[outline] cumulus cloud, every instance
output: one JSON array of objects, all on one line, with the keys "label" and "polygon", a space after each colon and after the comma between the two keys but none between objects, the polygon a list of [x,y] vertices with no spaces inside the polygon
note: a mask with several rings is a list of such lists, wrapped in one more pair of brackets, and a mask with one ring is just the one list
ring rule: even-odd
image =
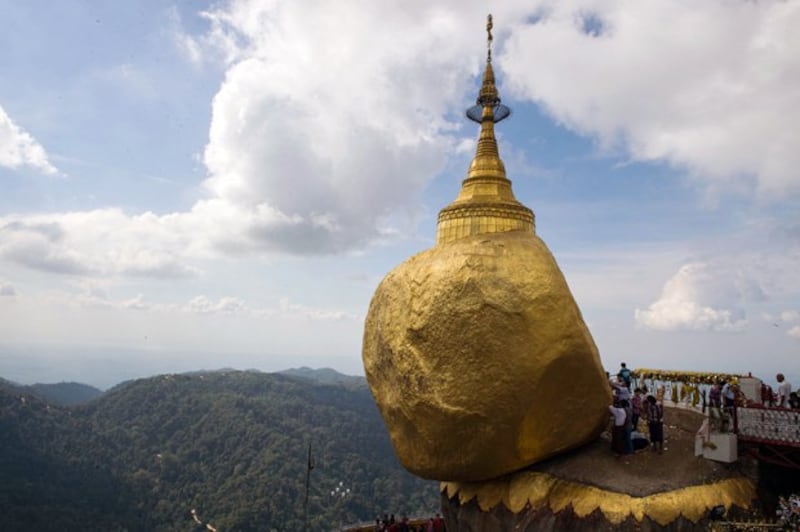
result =
[{"label": "cumulus cloud", "polygon": [[[250,253],[333,254],[360,248],[398,233],[389,223],[413,220],[424,185],[445,165],[449,152],[461,139],[457,129],[466,122],[448,118],[474,89],[483,53],[481,39],[461,29],[481,23],[483,8],[476,3],[467,8],[432,7],[419,0],[404,6],[388,17],[383,6],[367,6],[350,0],[336,5],[311,0],[294,3],[230,2],[203,14],[210,28],[205,36],[184,36],[174,11],[171,24],[177,35],[176,39],[194,61],[209,54],[225,59],[226,78],[213,100],[208,143],[202,156],[209,173],[203,188],[208,194],[188,211],[163,215],[126,213],[115,208],[37,216],[8,216],[0,219],[5,234],[0,243],[0,257],[42,271],[78,275],[123,275],[173,278],[197,274],[192,264],[199,257]],[[36,228],[46,223],[63,234],[54,239]]]},{"label": "cumulus cloud", "polygon": [[783,194],[800,191],[800,149],[800,128],[786,126],[800,121],[800,71],[797,60],[800,49],[800,4],[793,2],[708,1],[690,7],[683,3],[580,0],[576,2],[539,2],[537,15],[515,25],[499,61],[516,96],[539,102],[551,115],[576,132],[596,137],[604,147],[620,147],[634,159],[644,161],[663,160],[687,169],[714,189],[747,183],[765,198],[780,198]]},{"label": "cumulus cloud", "polygon": [[800,295],[800,278],[796,273],[800,268],[800,242],[791,231],[786,231],[786,220],[782,218],[751,219],[743,230],[710,241],[701,239],[684,245],[693,249],[683,261],[684,265],[666,281],[660,297],[646,309],[635,311],[636,322],[645,327],[661,330],[738,330],[745,327],[747,313],[778,326],[800,320],[800,313],[793,309]]},{"label": "cumulus cloud", "polygon": [[56,222],[44,222],[15,220],[4,224],[0,224],[0,255],[4,258],[32,268],[53,273],[80,274],[89,273],[89,268],[81,262],[79,254],[73,250],[59,245],[63,238],[64,233],[60,224]]},{"label": "cumulus cloud", "polygon": [[185,263],[185,258],[203,246],[191,233],[196,224],[186,220],[187,215],[156,216],[150,212],[130,217],[118,209],[102,209],[93,211],[34,215],[18,215],[0,216],[0,258],[34,269],[48,272],[73,275],[122,275],[170,278],[193,276],[198,273],[195,268]]},{"label": "cumulus cloud", "polygon": [[432,7],[424,2],[413,2],[387,17],[385,6],[350,2],[332,4],[314,1],[269,4],[244,1],[205,15],[211,20],[213,41],[232,59],[224,82],[214,99],[209,142],[203,156],[210,175],[205,187],[216,197],[254,215],[246,230],[253,246],[302,254],[335,252],[361,246],[383,235],[386,216],[412,208],[424,184],[442,168],[455,140],[451,132],[460,124],[444,118],[455,102],[462,102],[471,75],[475,75],[481,53],[464,53],[481,42],[457,30],[460,18],[456,11]]},{"label": "cumulus cloud", "polygon": [[707,265],[702,263],[691,263],[683,266],[665,285],[659,299],[649,306],[646,310],[636,309],[635,318],[638,324],[651,329],[661,330],[734,331],[742,330],[747,322],[741,309],[720,307],[716,302],[726,298],[725,292],[731,290],[730,286],[720,285]]},{"label": "cumulus cloud", "polygon": [[786,333],[790,336],[794,338],[800,339],[800,325],[797,325],[793,327]]},{"label": "cumulus cloud", "polygon": [[0,165],[12,169],[27,166],[47,175],[55,175],[59,172],[49,161],[44,148],[27,132],[14,123],[2,107],[0,105]]}]

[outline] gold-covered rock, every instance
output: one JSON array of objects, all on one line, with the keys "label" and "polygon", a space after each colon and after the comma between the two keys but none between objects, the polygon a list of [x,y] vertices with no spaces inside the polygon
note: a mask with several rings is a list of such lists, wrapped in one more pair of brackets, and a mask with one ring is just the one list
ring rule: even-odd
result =
[{"label": "gold-covered rock", "polygon": [[366,321],[362,354],[366,376],[398,456],[405,468],[423,478],[454,481],[480,481],[506,474],[595,438],[606,425],[611,395],[597,349],[552,254],[538,237],[522,230],[468,237],[440,244],[407,260],[386,276],[373,297]]}]

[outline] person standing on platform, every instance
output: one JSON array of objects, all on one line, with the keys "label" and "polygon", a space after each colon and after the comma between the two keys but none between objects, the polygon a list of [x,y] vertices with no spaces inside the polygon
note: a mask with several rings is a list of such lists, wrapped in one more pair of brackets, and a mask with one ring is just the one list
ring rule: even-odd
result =
[{"label": "person standing on platform", "polygon": [[634,394],[631,400],[632,422],[632,431],[638,431],[638,425],[639,419],[641,415],[643,406],[642,400],[643,400],[642,390],[639,388],[634,389]]},{"label": "person standing on platform", "polygon": [[708,393],[709,408],[721,408],[722,404],[721,398],[722,398],[721,384],[720,381],[715,381],[711,386]]},{"label": "person standing on platform", "polygon": [[660,455],[663,451],[663,406],[657,402],[656,398],[649,394],[647,397],[648,422],[648,426],[650,434],[650,439],[653,450],[657,450]]},{"label": "person standing on platform", "polygon": [[777,406],[782,407],[788,407],[790,395],[792,391],[792,385],[787,381],[782,373],[779,373],[775,376],[778,383],[777,396]]},{"label": "person standing on platform", "polygon": [[624,446],[625,454],[632,454],[634,451],[632,442],[633,422],[633,417],[632,408],[628,400],[623,400],[620,405],[624,410],[626,415],[624,427],[625,431],[624,436]]},{"label": "person standing on platform", "polygon": [[621,368],[618,375],[623,381],[626,388],[630,389],[631,385],[632,375],[630,370],[626,367],[626,363],[622,362],[620,365]]},{"label": "person standing on platform", "polygon": [[626,412],[622,404],[623,403],[627,404],[627,401],[620,401],[619,406],[609,405],[609,410],[613,418],[612,438],[611,443],[612,450],[615,454],[620,455],[625,454],[627,447],[625,443],[626,431]]},{"label": "person standing on platform", "polygon": [[735,405],[735,398],[736,396],[733,383],[723,382],[723,386],[721,392],[723,401],[723,405],[726,410],[732,411]]},{"label": "person standing on platform", "polygon": [[615,403],[618,407],[621,401],[625,400],[630,401],[631,396],[630,391],[625,385],[622,377],[619,376],[609,381],[614,395]]}]

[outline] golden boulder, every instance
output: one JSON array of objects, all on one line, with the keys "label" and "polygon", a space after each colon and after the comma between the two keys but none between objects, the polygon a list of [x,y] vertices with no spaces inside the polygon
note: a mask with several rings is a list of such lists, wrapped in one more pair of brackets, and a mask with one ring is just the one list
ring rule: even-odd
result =
[{"label": "golden boulder", "polygon": [[474,481],[500,476],[591,440],[599,434],[608,419],[609,387],[594,343],[553,256],[539,237],[518,231],[486,235],[477,235],[441,245],[416,255],[387,275],[374,294],[366,322],[363,352],[366,375],[400,461],[411,472],[427,479]]}]

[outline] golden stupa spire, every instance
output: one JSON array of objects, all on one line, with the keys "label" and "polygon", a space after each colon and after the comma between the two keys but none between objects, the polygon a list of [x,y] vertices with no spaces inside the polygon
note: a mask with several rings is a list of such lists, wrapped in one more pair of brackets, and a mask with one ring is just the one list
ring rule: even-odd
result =
[{"label": "golden stupa spire", "polygon": [[482,83],[475,106],[467,110],[467,118],[481,124],[481,128],[475,156],[471,162],[467,176],[455,201],[439,212],[437,230],[437,244],[447,242],[474,235],[515,231],[534,233],[534,213],[515,199],[500,156],[494,131],[494,124],[510,116],[509,108],[501,104],[491,61],[492,31],[492,15],[487,16],[487,56]]}]

